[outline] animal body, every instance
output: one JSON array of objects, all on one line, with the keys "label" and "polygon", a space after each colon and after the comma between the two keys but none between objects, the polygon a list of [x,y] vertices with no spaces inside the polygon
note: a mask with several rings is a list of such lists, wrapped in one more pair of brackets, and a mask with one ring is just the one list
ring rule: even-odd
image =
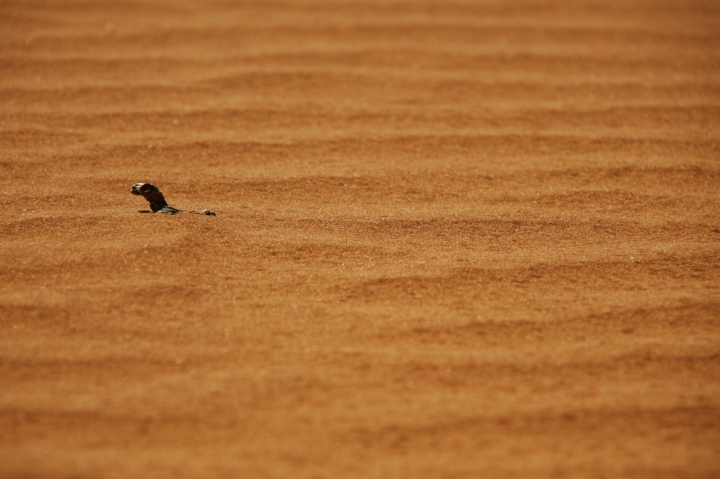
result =
[{"label": "animal body", "polygon": [[169,206],[163,195],[157,186],[149,183],[136,183],[131,190],[131,194],[142,196],[150,203],[150,207],[153,213],[161,213],[173,215],[179,213],[187,213],[207,215],[212,216],[216,216],[215,212],[209,210],[195,211],[188,211],[182,210]]}]

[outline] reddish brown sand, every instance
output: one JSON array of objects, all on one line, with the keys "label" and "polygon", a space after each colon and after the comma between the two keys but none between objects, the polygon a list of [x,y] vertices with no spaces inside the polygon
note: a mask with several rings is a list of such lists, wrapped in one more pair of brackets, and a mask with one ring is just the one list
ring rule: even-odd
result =
[{"label": "reddish brown sand", "polygon": [[[7,1],[0,5],[0,476],[4,478],[366,478],[719,477],[720,470],[720,5],[717,1],[459,1],[125,2]],[[148,203],[129,192],[135,182],[155,182],[176,208],[216,210],[218,217],[142,214]]]}]

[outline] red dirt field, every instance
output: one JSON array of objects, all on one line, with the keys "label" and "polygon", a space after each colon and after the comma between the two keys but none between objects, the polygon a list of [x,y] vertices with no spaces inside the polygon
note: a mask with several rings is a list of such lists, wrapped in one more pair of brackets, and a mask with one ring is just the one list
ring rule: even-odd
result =
[{"label": "red dirt field", "polygon": [[[0,473],[1,478],[617,478],[720,478],[720,4],[716,1],[298,1],[130,2],[10,0],[0,3]],[[148,203],[129,192],[135,182],[156,183],[175,208],[216,210],[217,216],[142,214]]]}]

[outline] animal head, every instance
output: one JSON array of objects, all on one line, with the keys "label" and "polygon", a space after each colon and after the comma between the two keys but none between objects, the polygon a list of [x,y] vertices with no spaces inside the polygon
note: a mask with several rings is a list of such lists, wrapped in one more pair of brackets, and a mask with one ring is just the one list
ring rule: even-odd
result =
[{"label": "animal head", "polygon": [[133,194],[142,196],[150,203],[151,211],[156,212],[169,206],[159,189],[155,185],[148,183],[137,183],[132,187],[131,192]]}]

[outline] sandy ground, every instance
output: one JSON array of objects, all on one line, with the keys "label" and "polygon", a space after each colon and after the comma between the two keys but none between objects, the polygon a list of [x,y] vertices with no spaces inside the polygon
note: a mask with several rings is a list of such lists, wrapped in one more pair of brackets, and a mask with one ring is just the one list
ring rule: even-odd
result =
[{"label": "sandy ground", "polygon": [[[720,3],[713,1],[459,1],[125,2],[11,1],[0,2],[0,476],[4,478],[385,477],[389,478],[720,477]],[[216,210],[218,217],[142,214],[148,204],[129,190],[140,181],[158,184],[173,207]]]}]

